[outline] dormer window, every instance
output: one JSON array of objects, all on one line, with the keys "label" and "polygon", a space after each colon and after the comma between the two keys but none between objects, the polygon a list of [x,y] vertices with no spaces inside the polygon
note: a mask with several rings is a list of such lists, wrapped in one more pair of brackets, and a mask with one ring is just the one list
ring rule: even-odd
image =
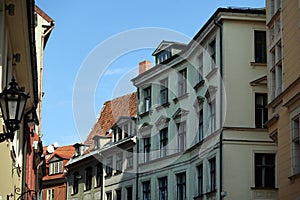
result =
[{"label": "dormer window", "polygon": [[80,156],[82,154],[83,148],[82,149],[83,145],[84,144],[77,143],[72,146],[75,148],[75,155],[73,156],[77,157],[75,156]]},{"label": "dormer window", "polygon": [[56,162],[51,162],[49,165],[49,175],[58,174],[63,172],[63,161],[54,161]]},{"label": "dormer window", "polygon": [[95,149],[99,149],[100,147],[100,136],[97,135],[93,137],[94,143],[94,147]]},{"label": "dormer window", "polygon": [[158,64],[166,60],[171,57],[171,53],[170,50],[164,50],[162,51],[156,55],[156,64]]}]

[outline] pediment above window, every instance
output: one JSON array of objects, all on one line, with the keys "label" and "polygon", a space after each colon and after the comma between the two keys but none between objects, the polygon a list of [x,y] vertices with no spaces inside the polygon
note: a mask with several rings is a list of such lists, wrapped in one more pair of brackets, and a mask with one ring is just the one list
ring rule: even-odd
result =
[{"label": "pediment above window", "polygon": [[177,109],[177,111],[173,114],[172,118],[175,119],[177,119],[187,115],[187,114],[190,112],[184,109],[181,108]]},{"label": "pediment above window", "polygon": [[252,86],[267,86],[267,76],[264,76],[262,77],[250,82],[249,84]]},{"label": "pediment above window", "polygon": [[155,123],[156,127],[161,128],[166,127],[164,126],[168,126],[167,125],[170,120],[171,119],[167,117],[163,115],[161,116],[160,117]]}]

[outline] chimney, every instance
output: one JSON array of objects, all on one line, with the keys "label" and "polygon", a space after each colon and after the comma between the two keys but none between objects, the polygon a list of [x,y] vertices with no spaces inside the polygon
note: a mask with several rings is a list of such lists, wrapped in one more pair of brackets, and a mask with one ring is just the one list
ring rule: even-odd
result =
[{"label": "chimney", "polygon": [[143,73],[151,68],[151,65],[150,61],[146,60],[143,61],[139,63],[139,75]]}]

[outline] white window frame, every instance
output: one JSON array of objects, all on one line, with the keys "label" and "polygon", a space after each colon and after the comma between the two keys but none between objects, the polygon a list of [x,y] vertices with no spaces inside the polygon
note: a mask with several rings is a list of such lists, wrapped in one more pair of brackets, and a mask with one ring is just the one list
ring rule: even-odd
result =
[{"label": "white window frame", "polygon": [[291,137],[290,135],[291,149],[291,175],[295,175],[300,174],[300,107],[297,107],[290,115],[290,130]]}]

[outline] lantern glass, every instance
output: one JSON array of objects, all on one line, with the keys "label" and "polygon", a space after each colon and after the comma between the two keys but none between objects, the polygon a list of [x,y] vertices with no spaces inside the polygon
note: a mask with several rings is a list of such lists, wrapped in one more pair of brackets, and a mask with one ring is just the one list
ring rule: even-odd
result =
[{"label": "lantern glass", "polygon": [[0,92],[0,104],[2,113],[6,127],[10,132],[13,132],[17,130],[21,121],[22,117],[25,107],[28,96],[29,98],[28,94],[24,93],[18,86],[17,88],[17,84],[13,78],[12,80],[9,89],[5,88],[1,94]]}]

